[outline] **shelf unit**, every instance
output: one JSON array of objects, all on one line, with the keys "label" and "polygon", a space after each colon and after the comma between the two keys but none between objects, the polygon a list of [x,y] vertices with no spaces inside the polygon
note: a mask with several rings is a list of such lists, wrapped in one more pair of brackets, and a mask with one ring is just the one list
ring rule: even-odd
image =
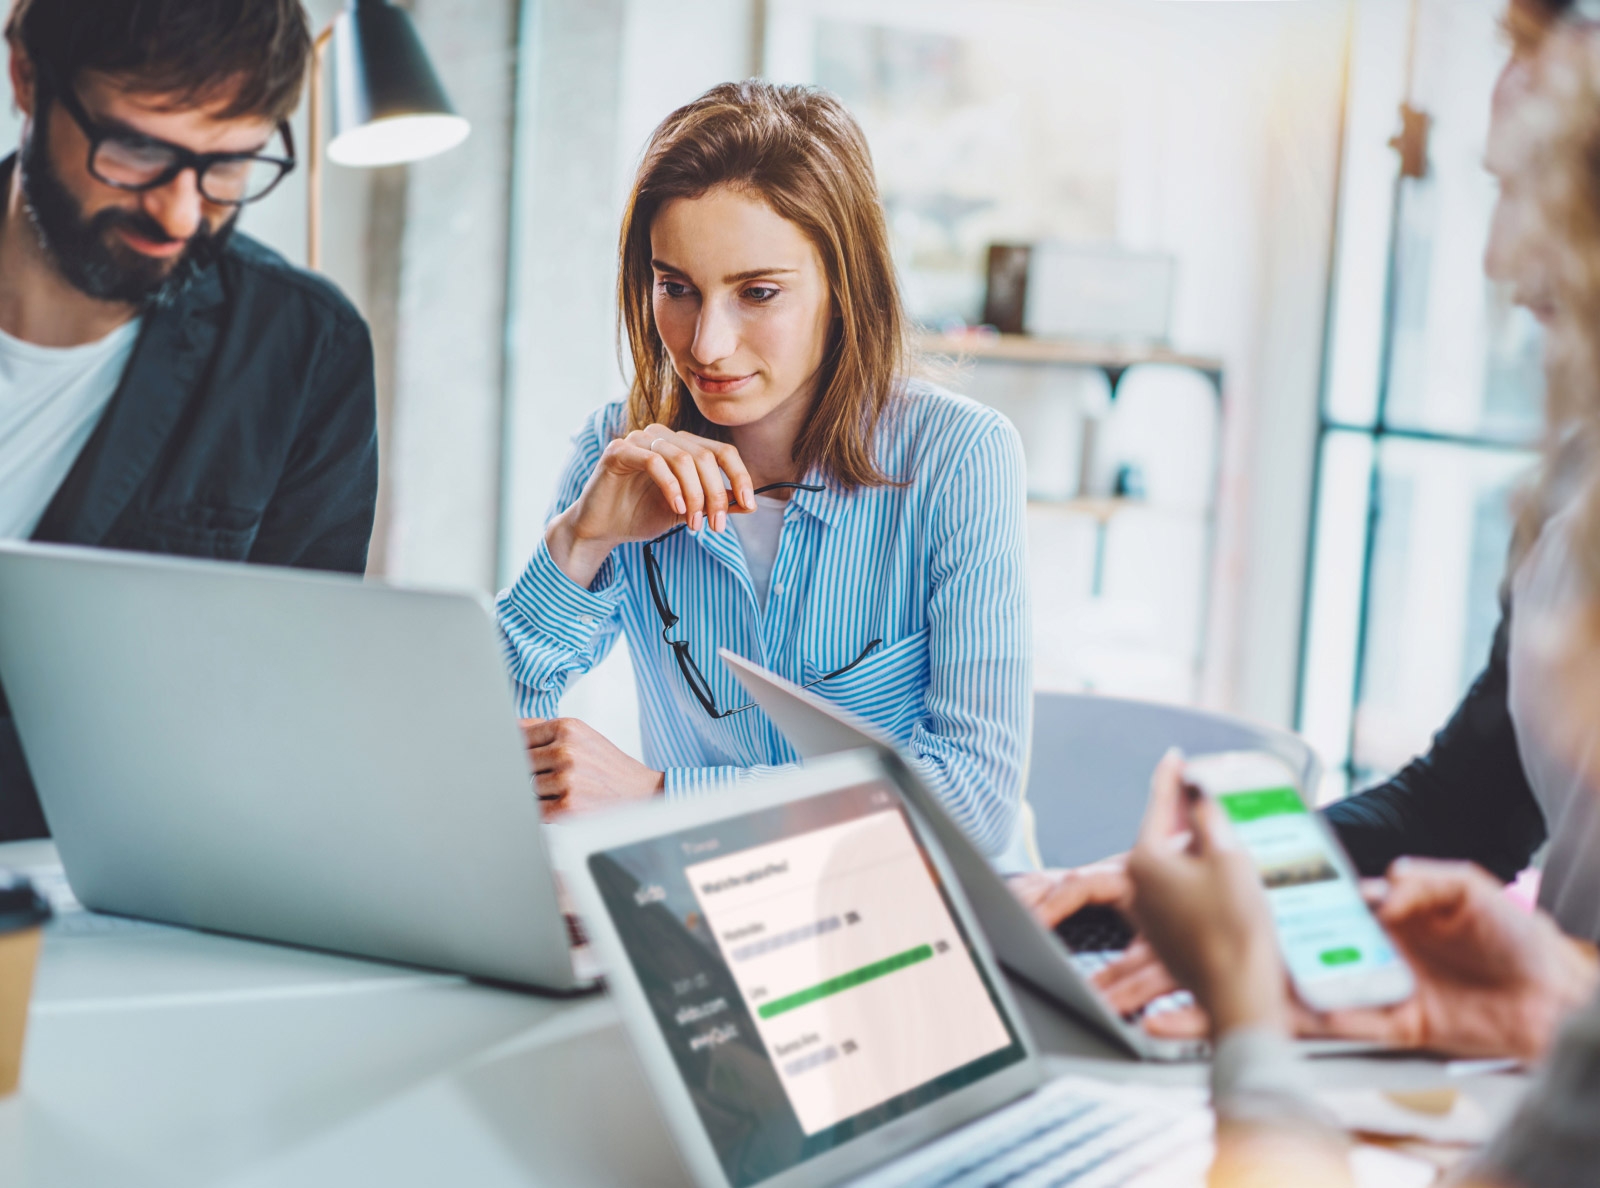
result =
[{"label": "shelf unit", "polygon": [[914,341],[914,348],[923,355],[942,357],[957,361],[989,361],[1099,369],[1108,379],[1113,400],[1124,375],[1133,367],[1159,363],[1191,369],[1207,377],[1220,399],[1224,366],[1219,358],[1185,353],[1158,346],[1131,346],[1032,336],[973,332],[957,334],[919,334]]},{"label": "shelf unit", "polygon": [[[1206,379],[1217,401],[1217,459],[1221,450],[1221,424],[1224,365],[1220,358],[1151,346],[1138,346],[982,332],[950,334],[920,333],[912,344],[918,356],[978,367],[993,364],[1035,366],[1098,371],[1104,375],[1112,402],[1117,399],[1123,379],[1132,369],[1147,365],[1161,365],[1191,370]],[[1068,498],[1029,499],[1034,507],[1082,515],[1094,523],[1093,560],[1088,589],[1091,600],[1104,598],[1107,541],[1113,520],[1121,513],[1151,506],[1145,498],[1088,494],[1081,492]],[[1194,643],[1195,680],[1204,657],[1204,632],[1215,560],[1216,498],[1220,467],[1214,458],[1210,499],[1205,518],[1197,614],[1200,636]]]}]

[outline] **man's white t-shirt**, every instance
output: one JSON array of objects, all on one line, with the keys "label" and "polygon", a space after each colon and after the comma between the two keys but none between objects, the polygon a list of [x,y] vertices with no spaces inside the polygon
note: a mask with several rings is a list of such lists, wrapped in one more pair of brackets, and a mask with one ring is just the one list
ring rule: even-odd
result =
[{"label": "man's white t-shirt", "polygon": [[136,317],[96,342],[65,348],[46,347],[22,341],[0,331],[0,539],[29,538],[96,427],[121,378],[138,336],[140,321]]}]

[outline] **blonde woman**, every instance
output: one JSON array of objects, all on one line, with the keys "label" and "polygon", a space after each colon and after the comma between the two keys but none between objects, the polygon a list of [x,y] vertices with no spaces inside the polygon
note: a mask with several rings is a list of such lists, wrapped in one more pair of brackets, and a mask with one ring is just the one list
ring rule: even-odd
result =
[{"label": "blonde woman", "polygon": [[[869,721],[915,756],[954,816],[990,854],[1020,863],[1019,805],[1031,716],[1022,457],[1017,433],[997,412],[907,377],[905,322],[868,149],[859,127],[839,102],[822,91],[753,81],[720,86],[670,115],[651,137],[624,215],[620,244],[619,317],[635,376],[627,399],[601,408],[578,433],[545,535],[519,581],[499,598],[499,613],[539,793],[548,816],[725,784],[797,757],[716,657],[723,646],[759,662]],[[620,634],[628,640],[639,692],[645,762],[636,762],[584,723],[555,716],[563,689],[604,657]]]},{"label": "blonde woman", "polygon": [[[1521,699],[1524,746],[1537,764],[1568,782],[1566,823],[1590,821],[1600,809],[1600,28],[1576,23],[1554,34],[1543,51],[1537,94],[1524,113],[1529,178],[1535,189],[1537,217],[1515,247],[1520,267],[1551,296],[1547,356],[1550,428],[1540,482],[1526,501],[1514,582],[1519,618],[1512,644],[1512,697]],[[1589,1001],[1551,1041],[1563,1014],[1596,991],[1594,945],[1565,936],[1544,911],[1530,916],[1513,907],[1487,872],[1466,864],[1403,859],[1373,895],[1380,918],[1390,924],[1419,977],[1415,1000],[1367,1019],[1411,1029],[1419,1046],[1471,1053],[1493,1043],[1529,1059],[1550,1055],[1523,1107],[1464,1176],[1465,1182],[1549,1188],[1600,1183],[1600,1001]],[[1158,769],[1142,837],[1128,860],[1134,909],[1151,945],[1206,1010],[1217,1045],[1212,1081],[1221,1125],[1213,1184],[1344,1184],[1348,1177],[1339,1137],[1326,1124],[1286,1043],[1292,1013],[1265,897],[1252,862],[1235,844],[1217,806],[1186,797],[1175,757]]]}]

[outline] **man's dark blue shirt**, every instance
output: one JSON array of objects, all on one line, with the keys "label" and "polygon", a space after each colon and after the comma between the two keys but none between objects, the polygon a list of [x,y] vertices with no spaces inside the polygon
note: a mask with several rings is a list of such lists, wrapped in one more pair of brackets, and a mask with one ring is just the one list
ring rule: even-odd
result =
[{"label": "man's dark blue shirt", "polygon": [[[32,539],[163,554],[362,573],[374,519],[378,471],[373,355],[368,327],[347,299],[327,281],[295,268],[260,244],[236,232],[219,259],[170,305],[148,310],[127,368],[95,431],[48,507]],[[44,835],[47,830],[9,713],[0,698],[0,841]],[[94,722],[85,721],[85,745],[93,745]]]}]

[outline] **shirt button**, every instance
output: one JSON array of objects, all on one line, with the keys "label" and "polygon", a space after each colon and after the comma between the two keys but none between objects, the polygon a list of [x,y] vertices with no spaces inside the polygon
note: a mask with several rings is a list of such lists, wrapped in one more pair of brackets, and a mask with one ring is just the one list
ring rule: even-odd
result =
[{"label": "shirt button", "polygon": [[581,615],[578,619],[579,622],[584,625],[594,625],[596,622],[596,617],[589,615]]},{"label": "shirt button", "polygon": [[772,590],[773,595],[781,597],[784,593],[784,586],[781,582],[773,585]]}]

